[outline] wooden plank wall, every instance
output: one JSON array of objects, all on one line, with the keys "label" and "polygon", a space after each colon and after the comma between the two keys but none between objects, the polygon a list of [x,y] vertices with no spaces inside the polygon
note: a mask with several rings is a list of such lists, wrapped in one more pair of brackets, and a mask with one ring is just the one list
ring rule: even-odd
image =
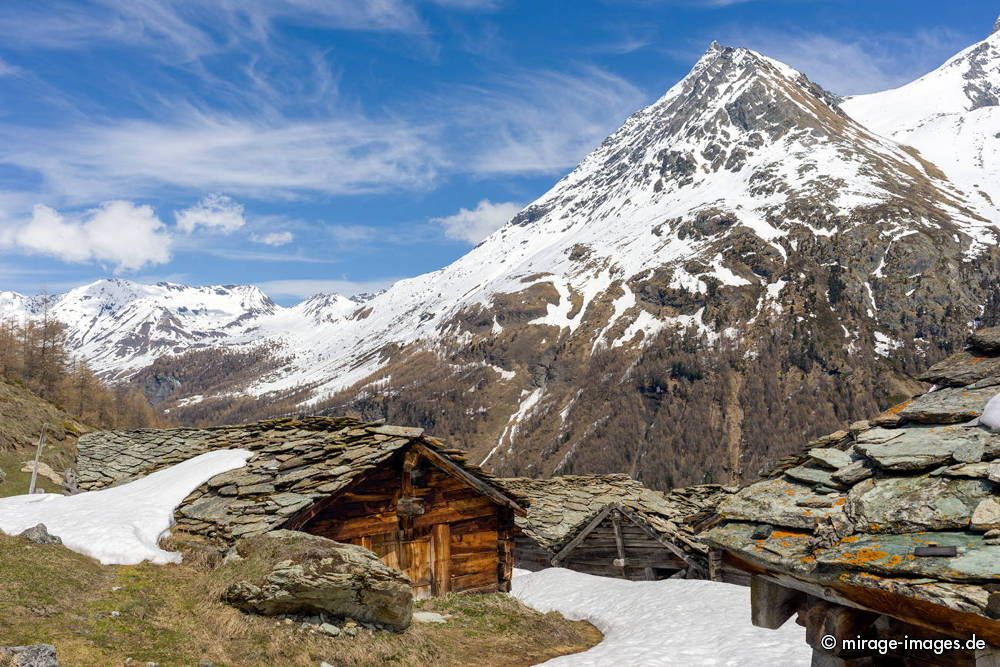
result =
[{"label": "wooden plank wall", "polygon": [[559,564],[563,567],[591,574],[639,580],[665,578],[688,565],[668,549],[647,535],[644,530],[625,517],[620,517],[619,523],[622,546],[626,557],[624,565],[615,564],[619,557],[618,539],[615,532],[613,511],[585,537]]},{"label": "wooden plank wall", "polygon": [[[324,508],[300,529],[307,532],[372,548],[386,562],[408,573],[419,596],[449,592],[508,590],[513,564],[512,546],[513,513],[413,452],[400,454],[367,475],[364,479]],[[405,503],[401,512],[399,507],[400,497],[416,499]],[[406,505],[418,507],[416,512],[405,512]]]},{"label": "wooden plank wall", "polygon": [[551,566],[551,560],[554,555],[554,553],[538,544],[534,539],[523,534],[517,534],[514,539],[514,548],[513,546],[516,567],[531,571],[535,571],[546,568]]}]

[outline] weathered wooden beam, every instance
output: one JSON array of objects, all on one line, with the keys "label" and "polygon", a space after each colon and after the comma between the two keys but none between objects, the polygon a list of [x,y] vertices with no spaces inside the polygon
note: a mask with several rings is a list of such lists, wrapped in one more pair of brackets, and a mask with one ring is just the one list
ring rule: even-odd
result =
[{"label": "weathered wooden beam", "polygon": [[608,505],[603,508],[568,542],[560,549],[552,559],[552,565],[557,566],[562,561],[606,518],[613,509],[613,505]]},{"label": "weathered wooden beam", "polygon": [[446,524],[436,524],[431,529],[431,559],[432,593],[436,596],[443,595],[449,592],[450,588],[451,542],[450,526]]},{"label": "weathered wooden beam", "polygon": [[686,562],[690,563],[688,554],[668,540],[664,538],[651,528],[642,517],[628,508],[615,503],[615,507],[634,524],[644,531],[647,535]]},{"label": "weathered wooden beam", "polygon": [[764,565],[741,557],[726,549],[724,553],[724,563],[758,577],[843,605],[881,613],[909,624],[955,638],[967,638],[973,633],[993,646],[1000,646],[1000,625],[995,620],[976,613],[962,612],[918,598],[904,596],[890,591],[833,581],[820,581],[796,577],[768,570]]},{"label": "weathered wooden beam", "polygon": [[611,515],[612,522],[618,558],[614,560],[614,565],[621,568],[623,576],[627,561],[622,533],[621,518],[620,512],[617,508],[612,510]]},{"label": "weathered wooden beam", "polygon": [[711,547],[708,552],[708,577],[710,581],[722,581],[723,571],[723,566],[721,550],[715,547]]},{"label": "weathered wooden beam", "polygon": [[526,510],[518,504],[514,500],[470,473],[460,466],[431,448],[420,443],[415,443],[413,446],[444,471],[460,479],[498,504],[510,508],[517,514],[522,516],[526,515]]},{"label": "weathered wooden beam", "polygon": [[778,629],[794,614],[798,611],[805,599],[803,593],[797,590],[785,587],[758,576],[752,576],[751,581],[751,618],[753,626],[771,629]]}]

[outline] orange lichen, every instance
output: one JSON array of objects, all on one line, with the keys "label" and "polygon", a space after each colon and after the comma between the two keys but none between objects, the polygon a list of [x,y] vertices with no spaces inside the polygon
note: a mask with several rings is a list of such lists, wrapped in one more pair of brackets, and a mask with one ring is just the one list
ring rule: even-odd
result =
[{"label": "orange lichen", "polygon": [[834,505],[836,506],[840,506],[845,505],[847,500],[846,497],[841,497],[834,501]]},{"label": "orange lichen", "polygon": [[860,535],[850,535],[841,539],[841,543],[852,543],[856,542],[860,539]]},{"label": "orange lichen", "polygon": [[773,530],[770,537],[779,539],[783,538],[804,539],[810,537],[809,533],[781,530]]},{"label": "orange lichen", "polygon": [[857,566],[861,566],[872,562],[881,560],[887,557],[889,553],[874,548],[866,547],[862,547],[856,552],[846,552],[838,559],[843,563]]},{"label": "orange lichen", "polygon": [[892,555],[888,560],[887,565],[890,567],[895,567],[899,565],[903,562],[903,558],[898,555]]},{"label": "orange lichen", "polygon": [[806,564],[810,564],[814,563],[817,559],[813,556],[809,555],[805,556],[804,556],[799,559],[801,563]]},{"label": "orange lichen", "polygon": [[912,398],[889,408],[885,410],[884,414],[895,415],[897,414],[907,407],[912,401]]}]

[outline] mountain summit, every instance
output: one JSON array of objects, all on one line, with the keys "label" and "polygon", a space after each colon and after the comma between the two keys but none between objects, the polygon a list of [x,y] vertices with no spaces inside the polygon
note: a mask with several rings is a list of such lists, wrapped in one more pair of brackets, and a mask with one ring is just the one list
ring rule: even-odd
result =
[{"label": "mountain summit", "polygon": [[[632,115],[569,174],[465,256],[441,270],[403,281],[362,303],[322,296],[288,310],[229,289],[219,304],[194,287],[179,301],[167,287],[125,309],[104,308],[102,298],[77,306],[90,291],[60,299],[59,312],[101,313],[68,321],[104,374],[147,382],[177,418],[230,420],[291,408],[347,412],[419,425],[459,443],[492,467],[506,473],[628,472],[656,486],[750,478],[809,435],[820,435],[914,392],[916,373],[964,339],[969,321],[1000,316],[1000,299],[989,300],[1000,274],[995,210],[989,205],[994,148],[960,168],[927,148],[961,135],[962,129],[933,120],[951,115],[954,121],[993,114],[999,61],[994,35],[906,89],[842,101],[787,65],[746,49],[712,44],[684,78],[650,106]],[[232,358],[197,378],[190,375],[202,365],[181,359],[146,370],[154,349],[120,333],[149,322],[168,331],[158,351],[210,350]],[[118,335],[90,336],[86,331],[109,318],[123,320]],[[913,133],[897,136],[890,131],[896,118],[912,120]],[[926,147],[908,145],[924,132]]]},{"label": "mountain summit", "polygon": [[1000,221],[1000,33],[995,30],[990,37],[962,51],[937,69],[913,82],[893,90],[850,98],[842,105],[849,115],[874,131],[917,149],[922,156],[941,168],[954,183],[962,188],[968,201],[986,218]]}]

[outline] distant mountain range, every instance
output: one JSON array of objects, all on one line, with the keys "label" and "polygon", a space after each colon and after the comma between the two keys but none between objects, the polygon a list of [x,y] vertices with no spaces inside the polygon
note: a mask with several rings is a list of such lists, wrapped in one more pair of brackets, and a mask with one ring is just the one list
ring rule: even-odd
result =
[{"label": "distant mountain range", "polygon": [[[225,420],[254,414],[243,396],[257,397],[260,415],[281,405],[344,411],[421,425],[472,450],[478,459],[505,473],[628,472],[655,486],[745,479],[804,439],[869,414],[918,388],[912,376],[962,342],[972,321],[997,317],[1000,261],[1000,33],[994,33],[928,75],[896,90],[842,100],[787,65],[745,49],[711,45],[689,74],[652,105],[636,113],[555,186],[462,258],[443,269],[397,283],[381,294],[360,299],[324,294],[285,309],[252,286],[192,287],[102,280],[54,298],[50,312],[68,325],[74,348],[106,378],[144,383],[150,395],[179,418]],[[40,310],[39,299],[0,292],[0,311],[27,316]],[[216,372],[193,381],[192,370],[212,365]],[[234,372],[218,372],[228,355]],[[164,354],[187,357],[154,364]]]}]

